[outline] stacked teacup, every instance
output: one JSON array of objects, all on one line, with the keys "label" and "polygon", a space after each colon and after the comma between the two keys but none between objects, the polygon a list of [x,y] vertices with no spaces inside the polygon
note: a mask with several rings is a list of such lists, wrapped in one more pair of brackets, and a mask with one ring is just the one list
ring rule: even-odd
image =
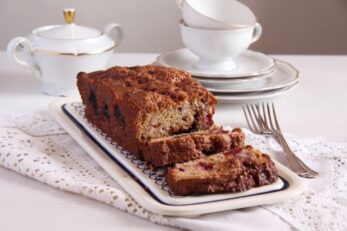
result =
[{"label": "stacked teacup", "polygon": [[253,51],[248,49],[250,45],[258,40],[262,33],[262,27],[258,22],[253,12],[245,5],[235,0],[176,0],[182,12],[182,18],[180,22],[181,36],[184,44],[186,48],[176,50],[165,53],[158,56],[156,64],[173,67],[190,72],[195,79],[199,80],[201,84],[214,94],[220,103],[242,103],[256,101],[266,100],[285,93],[298,83],[299,75],[297,70],[289,64],[279,60],[276,60],[269,56],[260,52]]},{"label": "stacked teacup", "polygon": [[195,64],[198,69],[214,70],[219,71],[229,71],[238,68],[233,59],[243,52],[253,43],[258,40],[262,32],[261,24],[257,23],[256,18],[252,11],[246,6],[235,0],[176,0],[182,11],[182,19],[180,23],[182,40],[186,47],[200,58],[199,62]]}]

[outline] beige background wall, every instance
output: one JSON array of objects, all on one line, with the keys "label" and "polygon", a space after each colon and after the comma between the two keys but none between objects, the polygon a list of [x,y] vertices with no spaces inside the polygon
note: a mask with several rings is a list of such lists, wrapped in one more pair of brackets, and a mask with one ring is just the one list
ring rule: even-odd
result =
[{"label": "beige background wall", "polygon": [[[77,23],[102,29],[105,24],[112,21],[122,24],[125,32],[125,40],[117,50],[125,52],[162,52],[178,48],[183,46],[180,39],[178,24],[180,13],[175,4],[175,0],[50,0],[0,0],[0,49],[4,50],[8,42],[12,37],[29,33],[31,29],[42,25],[63,23],[61,10],[66,7],[75,7],[77,11]],[[347,54],[347,0],[241,0],[253,9],[264,29],[264,33],[261,39],[253,48],[268,53],[324,54]]]}]

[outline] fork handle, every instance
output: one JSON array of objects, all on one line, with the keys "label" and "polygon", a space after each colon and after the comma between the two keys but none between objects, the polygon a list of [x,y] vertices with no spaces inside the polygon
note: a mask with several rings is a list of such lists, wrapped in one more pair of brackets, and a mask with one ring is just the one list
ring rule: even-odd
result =
[{"label": "fork handle", "polygon": [[318,176],[319,174],[306,165],[300,158],[295,155],[295,154],[290,148],[284,137],[281,132],[276,132],[276,137],[282,147],[285,154],[288,162],[291,169],[299,175],[299,176],[307,178],[313,178]]}]

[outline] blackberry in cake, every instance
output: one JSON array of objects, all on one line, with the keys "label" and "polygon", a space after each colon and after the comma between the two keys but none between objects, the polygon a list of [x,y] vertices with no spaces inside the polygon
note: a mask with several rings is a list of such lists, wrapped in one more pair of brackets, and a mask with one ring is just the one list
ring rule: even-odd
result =
[{"label": "blackberry in cake", "polygon": [[217,102],[213,95],[204,88],[186,72],[172,68],[150,65],[146,66],[124,67],[114,67],[107,70],[88,73],[80,72],[77,77],[77,83],[81,96],[82,100],[85,105],[85,114],[88,119],[105,133],[113,140],[121,145],[132,153],[142,157],[142,152],[141,147],[150,140],[189,132],[209,129],[213,124],[212,118],[215,110],[214,107]]},{"label": "blackberry in cake", "polygon": [[175,163],[179,163],[201,158],[207,155],[228,150],[241,150],[244,146],[244,133],[238,128],[231,131],[226,131],[219,127],[208,130],[195,132],[150,140],[144,145],[143,152],[144,160],[151,163],[156,167],[161,167]]},{"label": "blackberry in cake", "polygon": [[169,169],[166,176],[166,180],[169,187],[174,194],[182,196],[194,194],[216,193],[231,192],[238,192],[245,191],[253,187],[257,187],[271,184],[277,180],[277,171],[274,163],[268,155],[260,152],[248,144],[244,149],[227,151],[184,163],[177,164],[172,168]]}]

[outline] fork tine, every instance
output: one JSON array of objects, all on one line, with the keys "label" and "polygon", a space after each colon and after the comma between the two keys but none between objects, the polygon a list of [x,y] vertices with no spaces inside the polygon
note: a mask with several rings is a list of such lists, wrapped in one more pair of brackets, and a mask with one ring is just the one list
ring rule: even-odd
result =
[{"label": "fork tine", "polygon": [[262,104],[262,111],[264,119],[264,125],[265,129],[269,129],[268,123],[269,125],[269,121],[266,111],[265,103],[263,101]]},{"label": "fork tine", "polygon": [[261,131],[262,132],[267,129],[268,125],[267,127],[266,120],[265,121],[264,117],[261,112],[260,108],[260,104],[258,103],[253,105],[252,106],[252,110],[257,120],[257,121],[259,128]]},{"label": "fork tine", "polygon": [[252,106],[252,110],[256,118],[259,125],[262,126],[263,119],[260,113],[256,113],[259,112],[258,107],[258,105],[256,104],[253,105],[250,106]]},{"label": "fork tine", "polygon": [[252,122],[253,126],[254,127],[256,132],[259,133],[260,131],[260,129],[257,123],[256,119],[252,113],[250,107],[251,109],[250,105],[247,105],[247,110]]},{"label": "fork tine", "polygon": [[266,129],[266,118],[264,118],[264,114],[263,116],[260,109],[260,104],[258,103],[256,104],[255,105],[256,110],[257,108],[258,116],[258,122],[261,127],[261,128]]},{"label": "fork tine", "polygon": [[255,108],[256,106],[252,104],[250,104],[250,107],[253,113],[253,115],[255,118],[256,122],[258,125],[259,130],[261,131],[262,129],[263,128],[261,119],[260,119],[258,114],[257,113]]},{"label": "fork tine", "polygon": [[[257,133],[261,132],[260,131],[255,122],[250,109],[248,104],[244,108],[244,112],[250,128],[253,132]],[[248,111],[248,115],[247,117],[247,113]]]},{"label": "fork tine", "polygon": [[275,109],[274,103],[272,103],[272,109],[274,117],[275,124],[278,131],[281,131],[279,123],[277,117]]},{"label": "fork tine", "polygon": [[270,108],[269,103],[266,103],[268,115],[270,124],[272,130],[276,130],[273,124],[272,119]]}]

